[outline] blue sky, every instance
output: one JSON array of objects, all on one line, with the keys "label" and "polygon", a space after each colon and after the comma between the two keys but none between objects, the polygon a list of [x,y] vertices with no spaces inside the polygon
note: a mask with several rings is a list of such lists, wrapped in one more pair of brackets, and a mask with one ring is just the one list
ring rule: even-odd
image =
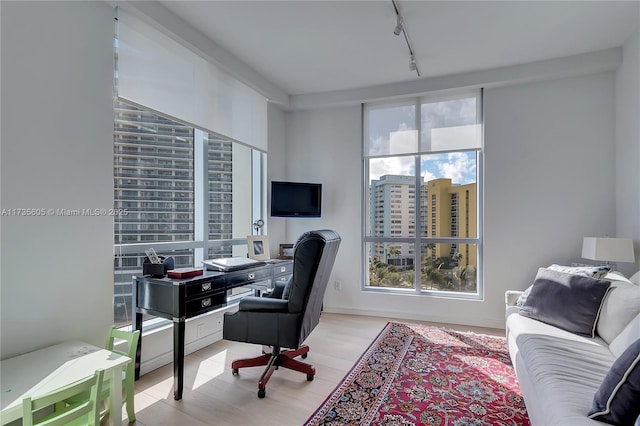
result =
[{"label": "blue sky", "polygon": [[431,155],[422,157],[421,166],[421,172],[426,182],[436,178],[451,178],[454,184],[464,184],[476,182],[477,164],[476,157],[477,155],[475,151],[470,152],[463,152]]},{"label": "blue sky", "polygon": [[[426,182],[433,179],[442,178],[451,178],[453,184],[464,184],[476,182],[476,178],[477,168],[475,151],[424,155],[421,159],[421,174]],[[381,176],[386,174],[395,175],[406,175],[413,176],[415,172],[414,156],[400,156],[394,157],[375,158],[370,160],[370,179],[377,179]]]}]

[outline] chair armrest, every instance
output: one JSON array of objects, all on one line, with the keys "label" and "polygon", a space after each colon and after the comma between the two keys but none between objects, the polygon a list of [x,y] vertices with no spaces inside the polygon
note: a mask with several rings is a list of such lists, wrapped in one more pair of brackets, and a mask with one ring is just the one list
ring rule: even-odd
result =
[{"label": "chair armrest", "polygon": [[286,286],[288,283],[278,282],[276,282],[274,287],[271,293],[265,297],[279,299],[283,298],[284,291]]},{"label": "chair armrest", "polygon": [[239,311],[266,312],[287,312],[288,308],[288,301],[286,300],[271,298],[266,297],[266,298],[252,296],[248,296],[240,300],[239,307]]},{"label": "chair armrest", "polygon": [[523,291],[509,290],[508,289],[505,293],[505,302],[506,306],[516,306],[516,303]]}]

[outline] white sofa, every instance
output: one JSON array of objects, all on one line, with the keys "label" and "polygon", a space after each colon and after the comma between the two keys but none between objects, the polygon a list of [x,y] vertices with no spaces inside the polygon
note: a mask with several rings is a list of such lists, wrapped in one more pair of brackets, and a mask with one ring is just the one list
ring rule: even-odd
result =
[{"label": "white sofa", "polygon": [[519,308],[516,303],[522,291],[507,291],[505,297],[506,307],[506,331],[510,356],[520,384],[531,423],[544,426],[559,425],[604,425],[604,423],[587,418],[594,395],[614,362],[631,343],[640,337],[640,286],[613,272],[604,278],[612,281],[612,288],[605,297],[597,324],[598,336],[591,338],[575,334],[519,314]]}]

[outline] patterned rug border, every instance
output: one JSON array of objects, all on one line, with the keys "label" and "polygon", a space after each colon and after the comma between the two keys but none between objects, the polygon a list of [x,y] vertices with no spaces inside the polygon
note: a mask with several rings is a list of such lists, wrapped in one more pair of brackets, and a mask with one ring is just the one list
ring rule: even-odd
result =
[{"label": "patterned rug border", "polygon": [[[371,342],[369,346],[355,362],[353,366],[350,370],[340,381],[327,397],[314,412],[305,423],[305,426],[318,424],[315,418],[319,415],[321,411],[328,411],[330,407],[329,402],[334,403],[342,395],[338,391],[344,384],[346,382],[352,379],[355,374],[364,368],[362,361],[371,355],[371,353],[378,346],[378,342],[386,336],[394,324],[405,325],[409,325],[408,323],[404,323],[389,321],[378,334],[375,339]],[[408,343],[403,346],[403,352],[408,347]],[[401,362],[402,358],[398,357],[397,363]]]},{"label": "patterned rug border", "polygon": [[[347,384],[353,382],[357,377],[367,366],[366,360],[370,359],[381,345],[382,341],[397,327],[408,327],[416,333],[416,329],[444,332],[468,336],[476,336],[488,339],[493,339],[504,341],[503,337],[469,331],[460,331],[445,327],[394,321],[389,321],[382,329],[354,364],[349,371],[339,382],[336,386],[307,420],[303,425],[308,426],[323,424],[327,415],[344,395],[348,388]],[[359,420],[357,424],[365,425],[371,424],[377,416],[380,408],[394,382],[393,380],[385,380],[381,387],[379,392],[369,406],[364,417]],[[414,342],[416,336],[412,335],[402,345],[392,366],[389,370],[395,373],[399,371],[400,366],[406,358],[407,352]],[[351,422],[348,424],[356,424]]]}]

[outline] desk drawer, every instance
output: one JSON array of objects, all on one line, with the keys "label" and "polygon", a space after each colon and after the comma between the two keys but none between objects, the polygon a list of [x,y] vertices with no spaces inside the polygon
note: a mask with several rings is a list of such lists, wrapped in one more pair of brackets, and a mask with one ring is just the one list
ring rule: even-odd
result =
[{"label": "desk drawer", "polygon": [[291,274],[293,269],[293,262],[289,262],[283,265],[276,264],[273,269],[274,276],[285,275]]},{"label": "desk drawer", "polygon": [[225,288],[224,279],[223,277],[217,277],[210,280],[210,281],[194,283],[186,285],[185,290],[185,294],[186,298],[197,297],[216,290],[220,291],[224,291]]},{"label": "desk drawer", "polygon": [[225,304],[226,299],[224,291],[223,293],[214,294],[199,298],[188,301],[185,304],[185,315],[187,318],[201,314],[217,308]]},{"label": "desk drawer", "polygon": [[244,284],[244,283],[261,281],[265,280],[270,279],[272,275],[272,271],[269,269],[260,269],[262,270],[239,271],[232,273],[228,273],[226,277],[227,286],[232,287]]},{"label": "desk drawer", "polygon": [[136,304],[133,308],[143,308],[141,309],[156,311],[153,315],[158,315],[158,312],[163,313],[169,316],[169,318],[173,315],[174,301],[174,288],[170,284],[151,282],[144,279],[136,279],[134,282],[135,290],[137,295]]}]

